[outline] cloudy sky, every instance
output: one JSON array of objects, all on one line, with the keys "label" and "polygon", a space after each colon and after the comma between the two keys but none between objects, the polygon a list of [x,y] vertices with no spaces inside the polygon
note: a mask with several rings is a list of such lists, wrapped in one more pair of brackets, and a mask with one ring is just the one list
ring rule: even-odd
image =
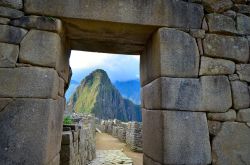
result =
[{"label": "cloudy sky", "polygon": [[101,53],[86,52],[78,51],[73,51],[71,52],[70,63],[73,72],[72,79],[73,80],[79,80],[83,79],[83,78],[94,70],[97,69],[101,69],[105,70],[108,74],[112,82],[117,81],[123,81],[135,79],[139,78],[139,62],[140,56],[124,55],[111,54]]}]

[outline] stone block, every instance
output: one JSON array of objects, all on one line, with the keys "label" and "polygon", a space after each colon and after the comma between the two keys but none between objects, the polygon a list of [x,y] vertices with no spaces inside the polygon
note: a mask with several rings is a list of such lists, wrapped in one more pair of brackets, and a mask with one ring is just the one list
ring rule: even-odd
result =
[{"label": "stone block", "polygon": [[0,112],[11,102],[14,100],[10,98],[0,98]]},{"label": "stone block", "polygon": [[214,1],[208,0],[202,0],[202,3],[206,11],[209,12],[214,13],[212,12],[220,13],[226,10],[231,8],[233,6],[233,2],[230,0],[212,0]]},{"label": "stone block", "polygon": [[57,98],[59,82],[58,76],[55,70],[51,69],[34,67],[22,67],[20,68],[0,68],[0,97],[11,97],[16,98],[21,97],[32,98],[30,97],[37,98],[52,98],[56,99]]},{"label": "stone block", "polygon": [[148,43],[147,48],[147,52],[141,56],[142,84],[144,84],[162,76],[177,77],[198,77],[199,61],[199,51],[195,39],[188,34],[184,32],[178,30],[166,28],[160,28],[154,35],[151,42]]},{"label": "stone block", "polygon": [[237,29],[240,34],[245,34],[247,35],[248,34],[249,36],[250,32],[250,17],[246,16],[247,15],[239,14],[238,12],[236,20],[237,24]]},{"label": "stone block", "polygon": [[240,80],[250,82],[250,64],[238,64],[240,65],[236,65],[236,69],[239,76]]},{"label": "stone block", "polygon": [[241,13],[245,15],[248,15],[249,17],[250,13],[250,6],[245,4],[235,4],[233,8],[233,9],[239,13]]},{"label": "stone block", "polygon": [[236,12],[232,10],[228,10],[224,12],[223,15],[227,16],[233,19],[233,21],[236,17]]},{"label": "stone block", "polygon": [[250,97],[248,89],[248,84],[245,82],[240,81],[236,80],[238,81],[231,81],[232,92],[233,104],[233,108],[239,110],[237,109],[241,109],[248,108],[250,105]]},{"label": "stone block", "polygon": [[236,120],[236,114],[235,110],[231,109],[230,110],[224,113],[209,113],[208,112],[207,117],[209,120],[218,121],[232,121]]},{"label": "stone block", "polygon": [[59,77],[59,90],[58,95],[64,97],[64,93],[65,83],[63,79]]},{"label": "stone block", "polygon": [[209,32],[213,32],[226,33],[237,33],[236,27],[234,19],[231,18],[227,16],[221,14],[213,13],[211,14],[206,15],[207,20],[209,28]]},{"label": "stone block", "polygon": [[33,16],[24,16],[18,19],[12,20],[10,23],[11,25],[16,26],[22,27],[28,29],[35,29],[49,31],[60,33],[62,32],[62,24],[61,20],[54,18],[43,16],[35,16],[31,15]]},{"label": "stone block", "polygon": [[203,39],[204,53],[207,56],[213,57],[222,58],[233,60],[244,63],[248,62],[249,56],[249,48],[248,41],[246,38],[242,37],[237,37],[221,35],[211,34],[207,34],[204,40]]},{"label": "stone block", "polygon": [[221,128],[221,122],[218,121],[214,121],[208,120],[208,127],[210,135],[215,136],[217,135]]},{"label": "stone block", "polygon": [[13,19],[22,17],[23,15],[24,17],[24,13],[21,11],[14,9],[0,6],[0,16],[3,17],[9,18]]},{"label": "stone block", "polygon": [[241,109],[243,110],[239,110],[237,114],[237,121],[242,122],[250,122],[250,109]]},{"label": "stone block", "polygon": [[58,154],[60,150],[62,125],[63,119],[62,115],[64,110],[61,105],[60,100],[44,99],[16,99],[9,103],[5,108],[0,114],[0,127],[1,131],[0,138],[0,146],[1,150],[0,155],[0,164],[21,164],[19,163],[30,165],[34,164],[39,165],[47,164]]},{"label": "stone block", "polygon": [[241,165],[250,164],[250,156],[249,158],[250,152],[249,148],[250,144],[250,128],[248,127],[243,123],[230,122],[226,122],[222,124],[222,126],[221,130],[214,139],[213,142],[212,148],[213,158],[213,164],[218,165],[235,165],[233,164]]},{"label": "stone block", "polygon": [[[196,112],[170,111],[159,111],[143,110],[143,132],[144,152],[145,154],[150,156],[153,160],[162,164],[209,164],[211,161],[211,151],[209,139],[209,135],[206,117],[206,113]],[[154,142],[154,145],[151,143]]]},{"label": "stone block", "polygon": [[221,112],[226,112],[232,105],[231,91],[230,84],[226,76],[204,76],[199,79],[185,78],[171,78],[163,77],[155,80],[142,88],[143,104],[142,106],[147,109],[169,109],[173,110],[196,111]]},{"label": "stone block", "polygon": [[70,131],[64,131],[62,134],[62,140],[61,144],[64,145],[69,145],[73,143],[73,139],[72,132]]},{"label": "stone block", "polygon": [[160,165],[162,164],[153,160],[145,154],[143,154],[143,164],[146,165]]},{"label": "stone block", "polygon": [[19,44],[25,35],[26,35],[27,31],[27,30],[20,28],[15,27],[6,25],[0,25],[0,32],[1,30],[0,37],[0,42],[2,42],[14,44]]},{"label": "stone block", "polygon": [[22,9],[23,7],[23,0],[0,0],[0,6],[2,6],[18,9]]},{"label": "stone block", "polygon": [[235,71],[235,63],[231,61],[222,59],[216,59],[203,56],[201,58],[200,70],[199,75],[216,75],[233,74]]},{"label": "stone block", "polygon": [[[129,1],[125,1],[109,0],[104,3],[103,0],[92,0],[88,6],[85,1],[77,1],[73,2],[70,0],[59,1],[57,0],[47,0],[43,1],[31,0],[25,0],[24,3],[26,13],[42,15],[51,15],[59,17],[81,19],[94,20],[98,20],[108,22],[121,22],[129,24],[139,24],[157,26],[163,26],[185,28],[193,28],[200,29],[201,23],[204,13],[202,5],[198,4],[172,0],[148,1],[143,0]],[[160,8],[160,12],[154,12],[159,10]]]},{"label": "stone block", "polygon": [[9,24],[10,20],[11,19],[0,17],[0,24],[6,24],[4,25]]},{"label": "stone block", "polygon": [[15,63],[16,64],[19,52],[19,46],[5,43],[0,43],[0,68],[3,67],[15,67]]},{"label": "stone block", "polygon": [[23,63],[27,63],[35,65],[51,67],[56,67],[57,59],[62,53],[61,42],[60,36],[58,34],[50,32],[36,30],[32,30],[28,32],[28,33],[22,41],[20,46],[20,50],[19,61]]}]

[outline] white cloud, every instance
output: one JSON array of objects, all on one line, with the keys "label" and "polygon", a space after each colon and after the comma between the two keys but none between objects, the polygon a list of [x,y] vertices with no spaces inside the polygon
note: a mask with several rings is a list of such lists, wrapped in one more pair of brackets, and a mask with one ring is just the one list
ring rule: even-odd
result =
[{"label": "white cloud", "polygon": [[[80,77],[87,76],[85,75],[90,73],[91,72],[96,69],[104,69],[108,74],[112,81],[114,81],[118,80],[122,81],[139,78],[139,64],[140,56],[130,55],[122,55],[112,54],[100,53],[90,52],[76,51],[72,51],[71,54],[70,63],[73,73],[73,78],[76,77]],[[85,73],[81,73],[81,76],[80,75],[80,71]],[[74,75],[74,74],[78,74],[79,75]]]}]

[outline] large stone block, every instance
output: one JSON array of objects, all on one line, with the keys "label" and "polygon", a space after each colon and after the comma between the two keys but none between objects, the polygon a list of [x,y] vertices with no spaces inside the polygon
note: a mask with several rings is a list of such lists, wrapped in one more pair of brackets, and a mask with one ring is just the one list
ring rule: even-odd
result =
[{"label": "large stone block", "polygon": [[32,29],[36,29],[48,31],[57,32],[59,33],[62,32],[62,24],[61,20],[54,18],[43,16],[23,16],[23,17],[11,21],[10,24],[15,26],[19,26],[25,28]]},{"label": "large stone block", "polygon": [[210,14],[206,15],[207,20],[209,28],[209,32],[213,32],[230,33],[237,33],[235,22],[232,18],[221,14],[211,13],[213,14]]},{"label": "large stone block", "polygon": [[213,1],[209,0],[202,0],[202,2],[204,6],[206,11],[211,12],[218,12],[216,13],[220,12],[219,13],[231,8],[233,6],[233,2],[230,0],[211,0]]},{"label": "large stone block", "polygon": [[240,65],[236,65],[236,69],[239,76],[240,80],[250,82],[250,64],[238,64]]},{"label": "large stone block", "polygon": [[10,98],[0,98],[0,113],[10,102],[14,101]]},{"label": "large stone block", "polygon": [[8,164],[43,165],[48,163],[60,152],[62,124],[63,120],[63,114],[64,108],[62,103],[64,99],[57,100],[47,99],[15,99],[5,107],[4,111],[0,112],[0,127],[1,131],[0,138],[0,164]]},{"label": "large stone block", "polygon": [[248,34],[249,36],[250,32],[250,17],[246,16],[247,15],[239,14],[238,12],[236,20],[237,22],[237,29],[240,34]]},{"label": "large stone block", "polygon": [[213,140],[212,150],[213,156],[213,164],[216,165],[243,165],[250,164],[250,156],[249,158],[250,152],[249,148],[250,144],[250,129],[248,126],[243,123],[229,122],[224,122],[221,130]]},{"label": "large stone block", "polygon": [[11,8],[22,9],[23,7],[23,0],[0,0],[0,6],[10,7]]},{"label": "large stone block", "polygon": [[237,116],[237,121],[244,122],[250,122],[250,109],[249,108],[247,109],[243,109],[238,111]]},{"label": "large stone block", "polygon": [[234,109],[241,109],[248,108],[250,105],[250,97],[248,89],[248,84],[246,82],[238,81],[231,81],[232,92],[233,104]]},{"label": "large stone block", "polygon": [[147,110],[143,110],[143,141],[144,145],[143,147],[144,153],[155,161],[164,164],[209,164],[211,161],[211,151],[209,139],[209,135],[207,122],[205,113],[197,112],[170,111],[163,111],[159,110],[155,111]]},{"label": "large stone block", "polygon": [[199,75],[216,75],[233,74],[235,71],[235,63],[231,61],[222,59],[216,59],[203,56],[201,58],[200,70]]},{"label": "large stone block", "polygon": [[224,113],[209,113],[208,112],[207,117],[209,120],[218,121],[232,121],[236,120],[236,114],[235,110],[231,109],[230,110]]},{"label": "large stone block", "polygon": [[214,121],[208,120],[208,127],[210,135],[215,136],[217,135],[221,128],[221,122],[218,121]]},{"label": "large stone block", "polygon": [[0,43],[0,68],[3,67],[15,67],[15,63],[16,64],[19,52],[19,46],[10,44],[2,43]]},{"label": "large stone block", "polygon": [[5,24],[5,25],[9,24],[10,20],[11,19],[0,17],[0,24]]},{"label": "large stone block", "polygon": [[56,67],[57,60],[58,58],[62,53],[62,45],[60,37],[58,34],[50,32],[35,30],[31,30],[25,37],[22,41],[21,43],[20,50],[19,61],[23,63],[27,63],[35,65],[51,67]]},{"label": "large stone block", "polygon": [[0,97],[12,97],[16,98],[21,97],[26,97],[31,98],[29,97],[40,98],[57,98],[59,82],[58,76],[56,71],[52,69],[48,69],[35,67],[22,67],[20,68],[0,68]]},{"label": "large stone block", "polygon": [[[193,28],[199,29],[201,25],[202,20],[204,13],[202,5],[180,1],[170,0],[148,1],[142,0],[130,1],[126,1],[108,0],[110,1],[96,0],[88,1],[88,5],[86,5],[86,1],[78,0],[73,2],[70,0],[66,0],[62,1],[58,0],[47,0],[43,1],[31,0],[26,0],[24,3],[26,13],[30,13],[34,14],[55,16],[60,17],[82,19],[95,20],[111,22],[118,22],[134,24],[166,26],[172,27]],[[54,6],[53,8],[50,6]],[[161,12],[154,12],[159,11]]]},{"label": "large stone block", "polygon": [[9,18],[13,19],[22,17],[24,14],[23,12],[15,9],[4,7],[0,6],[0,16]]},{"label": "large stone block", "polygon": [[0,25],[0,32],[1,30],[0,37],[0,42],[4,42],[14,44],[19,44],[25,35],[26,35],[27,31],[27,30],[20,28],[15,27],[6,25]]},{"label": "large stone block", "polygon": [[232,105],[231,90],[229,81],[226,76],[204,76],[199,79],[183,78],[171,78],[163,77],[155,80],[142,88],[143,104],[142,106],[147,109],[169,109],[173,110],[196,111],[221,112],[226,112]]},{"label": "large stone block", "polygon": [[249,47],[247,39],[243,37],[236,37],[220,35],[212,34],[207,34],[204,40],[203,41],[204,50],[204,54],[208,56],[222,58],[234,60],[238,62],[242,62],[244,63],[248,62],[249,56]]},{"label": "large stone block", "polygon": [[161,28],[156,32],[147,46],[147,51],[141,57],[142,84],[144,84],[154,79],[162,76],[177,77],[197,77],[199,68],[199,51],[195,39],[188,34],[184,32],[178,30],[166,28]]}]

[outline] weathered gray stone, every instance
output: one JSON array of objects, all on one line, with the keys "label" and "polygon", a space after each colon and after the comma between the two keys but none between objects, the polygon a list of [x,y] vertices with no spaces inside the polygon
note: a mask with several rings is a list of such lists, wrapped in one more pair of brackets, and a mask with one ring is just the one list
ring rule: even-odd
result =
[{"label": "weathered gray stone", "polygon": [[219,13],[231,8],[233,5],[232,1],[230,0],[211,0],[213,1],[209,0],[202,0],[202,2],[204,6],[206,11],[211,12],[219,12]]},{"label": "weathered gray stone", "polygon": [[36,30],[32,30],[28,32],[28,33],[22,41],[21,43],[20,50],[19,61],[23,63],[27,63],[35,65],[51,67],[56,67],[57,60],[60,55],[61,55],[62,51],[61,44],[61,40],[59,35],[55,33]]},{"label": "weathered gray stone", "polygon": [[210,30],[208,29],[208,25],[206,19],[204,17],[202,24],[202,29],[206,31]]},{"label": "weathered gray stone", "polygon": [[[207,122],[205,113],[197,112],[170,111],[159,111],[143,110],[143,141],[144,145],[143,149],[145,154],[150,156],[153,160],[162,164],[209,164],[211,161],[211,155]],[[154,142],[154,145],[151,143]]]},{"label": "weathered gray stone", "polygon": [[228,10],[223,13],[224,15],[232,18],[233,19],[237,18],[236,17],[236,12],[232,10]]},{"label": "weathered gray stone", "polygon": [[173,29],[165,28],[160,28],[155,34],[152,39],[152,42],[149,43],[147,47],[147,52],[141,56],[142,64],[141,68],[142,72],[142,85],[154,79],[162,76],[177,77],[197,77],[199,68],[199,51],[195,39],[188,34],[184,32]]},{"label": "weathered gray stone", "polygon": [[4,25],[0,25],[0,32],[1,30],[0,37],[0,42],[3,42],[15,44],[19,44],[25,35],[26,35],[27,31],[21,28],[14,27],[12,26]]},{"label": "weathered gray stone", "polygon": [[230,110],[224,113],[208,113],[207,117],[208,117],[209,120],[218,121],[232,121],[236,120],[236,114],[235,110],[231,109]]},{"label": "weathered gray stone", "polygon": [[70,131],[64,131],[62,134],[62,140],[61,144],[64,145],[68,145],[72,143],[73,143],[73,139],[72,132]]},{"label": "weathered gray stone", "polygon": [[55,157],[54,157],[52,161],[47,164],[48,165],[60,165],[60,154],[59,154]]},{"label": "weathered gray stone", "polygon": [[247,15],[239,14],[238,12],[237,16],[237,20],[236,18],[237,22],[237,29],[240,34],[250,34],[250,17],[246,16]]},{"label": "weathered gray stone", "polygon": [[22,17],[24,14],[23,12],[15,9],[4,7],[0,6],[0,16],[3,17],[12,18],[10,19],[18,18]]},{"label": "weathered gray stone", "polygon": [[143,164],[146,165],[161,165],[161,163],[155,161],[150,158],[145,154],[143,154]]},{"label": "weathered gray stone", "polygon": [[235,4],[233,8],[235,9],[233,10],[235,10],[239,13],[241,13],[249,16],[250,14],[250,6],[249,5],[241,4]]},{"label": "weathered gray stone", "polygon": [[21,0],[0,0],[0,6],[2,6],[18,9],[22,9],[23,7],[23,1]]},{"label": "weathered gray stone", "polygon": [[62,97],[64,96],[64,91],[65,85],[64,87],[65,83],[64,80],[61,78],[59,78],[59,93],[58,91],[59,96],[63,96]]},{"label": "weathered gray stone", "polygon": [[237,121],[244,122],[250,122],[250,109],[241,109],[243,110],[239,110],[237,114]]},{"label": "weathered gray stone", "polygon": [[197,111],[220,112],[226,112],[232,105],[231,91],[230,84],[226,76],[204,76],[200,79],[176,78],[167,78],[163,77],[155,80],[147,85],[143,87],[142,92],[143,104],[142,106],[147,109],[165,109],[191,111]]},{"label": "weathered gray stone", "polygon": [[15,63],[16,64],[19,52],[19,46],[10,44],[2,43],[0,43],[0,68],[3,67],[15,67]]},{"label": "weathered gray stone", "polygon": [[14,100],[10,98],[0,98],[0,112],[11,102]]},{"label": "weathered gray stone", "polygon": [[8,24],[10,21],[10,19],[6,18],[0,17],[0,24]]},{"label": "weathered gray stone", "polygon": [[229,75],[228,77],[230,81],[240,80],[239,79],[239,78],[238,74],[231,74],[233,75]]},{"label": "weathered gray stone", "polygon": [[250,128],[248,127],[243,123],[229,122],[224,122],[221,130],[213,140],[212,150],[213,156],[213,164],[216,165],[243,165],[250,164],[250,156],[249,158],[250,152],[249,148],[250,144]]},{"label": "weathered gray stone", "polygon": [[60,33],[62,32],[62,23],[59,19],[43,16],[23,16],[23,17],[11,21],[10,24],[16,26],[22,27],[30,29],[36,29],[50,31]]},{"label": "weathered gray stone", "polygon": [[[153,1],[149,1],[145,2],[145,0],[129,1],[125,1],[109,0],[104,3],[103,0],[92,0],[89,5],[86,5],[86,2],[79,0],[73,3],[71,0],[66,0],[62,1],[58,0],[46,0],[42,2],[34,0],[26,0],[24,3],[25,8],[25,12],[28,13],[43,15],[47,15],[70,18],[86,19],[91,20],[97,20],[111,22],[121,22],[134,24],[157,25],[169,26],[173,27],[194,28],[200,28],[203,15],[203,9],[202,5],[180,1],[167,0]],[[162,9],[160,13],[155,11],[160,10],[158,9]],[[53,8],[50,6],[54,6]],[[94,11],[98,10],[98,12]]]},{"label": "weathered gray stone", "polygon": [[200,55],[200,56],[204,55],[203,47],[202,43],[202,39],[199,39],[198,37],[197,42],[198,47]]},{"label": "weathered gray stone", "polygon": [[214,121],[208,120],[208,127],[210,135],[216,136],[217,135],[221,128],[221,122],[217,121]]},{"label": "weathered gray stone", "polygon": [[190,35],[194,37],[195,38],[199,38],[203,39],[205,36],[205,30],[201,29],[203,30],[199,29],[190,29]]},{"label": "weathered gray stone", "polygon": [[238,74],[239,74],[240,80],[250,82],[250,64],[238,64],[240,65],[236,65],[236,69]]},{"label": "weathered gray stone", "polygon": [[231,81],[232,91],[233,101],[233,105],[234,109],[241,109],[248,108],[250,104],[250,97],[248,89],[248,84],[246,82],[238,81]]},{"label": "weathered gray stone", "polygon": [[48,163],[59,153],[60,149],[61,134],[63,118],[64,99],[57,100],[47,99],[16,99],[9,104],[5,108],[0,114],[0,127],[1,131],[0,138],[0,146],[1,150],[0,155],[0,164],[19,164],[21,163],[29,165],[43,165]]},{"label": "weathered gray stone", "polygon": [[249,48],[248,41],[246,38],[242,37],[236,37],[220,35],[212,34],[207,34],[204,40],[203,39],[204,53],[205,55],[213,57],[224,58],[234,60],[238,62],[242,62],[244,63],[248,62],[249,56]]},{"label": "weathered gray stone", "polygon": [[57,98],[59,82],[58,76],[55,70],[51,69],[34,67],[23,67],[19,68],[0,68],[0,97],[16,97],[14,98],[22,97],[26,97],[31,98],[29,97],[40,98]]},{"label": "weathered gray stone", "polygon": [[207,57],[202,56],[201,59],[200,70],[199,75],[218,75],[229,74],[233,74],[235,71],[235,63],[231,61],[222,59],[215,59]]},{"label": "weathered gray stone", "polygon": [[235,20],[231,18],[223,15],[221,14],[211,13],[213,14],[210,14],[206,15],[207,20],[209,28],[209,32],[213,32],[226,33],[237,33],[236,26],[234,21]]}]

